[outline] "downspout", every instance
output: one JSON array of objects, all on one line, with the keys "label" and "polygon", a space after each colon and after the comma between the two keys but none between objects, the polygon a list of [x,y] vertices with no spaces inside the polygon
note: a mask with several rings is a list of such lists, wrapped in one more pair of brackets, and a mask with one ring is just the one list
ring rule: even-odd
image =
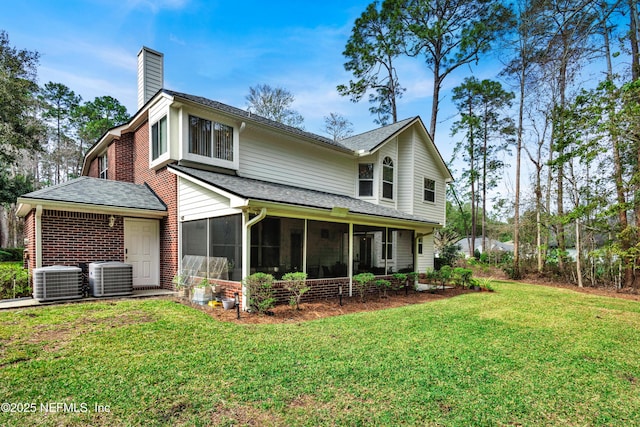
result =
[{"label": "downspout", "polygon": [[[250,236],[251,227],[262,220],[266,217],[267,209],[262,207],[259,214],[251,220],[247,221],[243,230],[243,239],[244,253],[242,267],[242,277],[243,279],[249,276],[250,270],[251,241]],[[243,310],[246,310],[248,306],[248,301],[246,289],[243,280],[242,289],[242,304]],[[246,217],[248,218],[248,212],[245,212]]]},{"label": "downspout", "polygon": [[42,226],[41,219],[43,210],[42,205],[37,205],[35,215],[35,246],[36,268],[42,267]]}]

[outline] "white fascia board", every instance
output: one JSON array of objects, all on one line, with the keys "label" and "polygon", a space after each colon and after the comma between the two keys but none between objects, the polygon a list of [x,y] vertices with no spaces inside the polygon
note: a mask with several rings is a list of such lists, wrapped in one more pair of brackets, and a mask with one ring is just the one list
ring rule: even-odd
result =
[{"label": "white fascia board", "polygon": [[44,209],[69,212],[75,212],[101,214],[148,218],[163,218],[169,214],[165,211],[149,210],[143,209],[86,204],[70,202],[54,201],[26,198],[18,198],[18,207],[17,216],[25,216],[33,209],[39,205]]},{"label": "white fascia board", "polygon": [[181,178],[193,183],[206,189],[222,196],[229,199],[231,208],[243,208],[248,206],[248,199],[243,198],[236,195],[227,191],[214,186],[176,170],[168,167],[168,171],[176,175]]},{"label": "white fascia board", "polygon": [[342,223],[351,223],[360,225],[383,226],[414,230],[431,230],[435,228],[441,228],[442,224],[434,224],[402,219],[362,214],[349,212],[342,216],[332,215],[333,210],[328,208],[326,209],[293,205],[255,200],[249,200],[249,207],[256,209],[267,208],[268,215],[313,220]]}]

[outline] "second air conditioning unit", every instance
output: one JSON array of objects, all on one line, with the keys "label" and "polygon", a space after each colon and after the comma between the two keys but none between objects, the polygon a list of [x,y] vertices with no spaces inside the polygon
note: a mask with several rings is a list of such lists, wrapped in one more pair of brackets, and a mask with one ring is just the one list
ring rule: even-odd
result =
[{"label": "second air conditioning unit", "polygon": [[111,261],[109,262],[94,262],[89,264],[89,282],[90,294],[95,297],[112,296],[121,296],[133,294],[133,269],[132,265],[120,262]]}]

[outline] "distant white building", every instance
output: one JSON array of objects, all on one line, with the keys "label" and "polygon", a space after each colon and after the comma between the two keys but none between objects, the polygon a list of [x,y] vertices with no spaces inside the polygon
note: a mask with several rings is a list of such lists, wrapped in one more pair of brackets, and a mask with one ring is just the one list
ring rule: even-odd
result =
[{"label": "distant white building", "polygon": [[[509,252],[513,252],[514,248],[514,244],[511,242],[501,242],[490,238],[486,238],[486,244],[488,251]],[[460,248],[459,252],[463,253],[465,257],[470,257],[470,252],[469,248],[471,241],[471,237],[466,237],[461,239],[456,243]],[[478,250],[481,254],[483,251],[482,237],[476,237],[475,242],[474,248]]]}]

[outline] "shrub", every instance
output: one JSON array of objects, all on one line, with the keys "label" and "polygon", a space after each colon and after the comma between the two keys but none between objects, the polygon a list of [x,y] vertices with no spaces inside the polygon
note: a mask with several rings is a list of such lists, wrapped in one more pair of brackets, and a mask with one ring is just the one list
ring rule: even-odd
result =
[{"label": "shrub", "polygon": [[[21,266],[20,263],[0,263],[0,299],[9,299],[30,296],[32,292],[32,289],[29,284],[28,271]],[[14,286],[14,279],[15,281],[15,289]]]},{"label": "shrub", "polygon": [[375,276],[371,273],[368,272],[364,273],[360,273],[352,277],[355,283],[356,289],[358,292],[360,297],[360,301],[364,303],[366,292],[371,282],[375,281]]},{"label": "shrub", "polygon": [[291,272],[285,274],[282,278],[284,284],[284,288],[290,291],[292,295],[291,295],[289,303],[291,307],[295,306],[298,311],[301,300],[302,296],[311,289],[309,286],[306,286],[306,282],[307,274],[303,272]]},{"label": "shrub", "polygon": [[265,313],[275,306],[276,300],[273,285],[274,277],[270,274],[262,273],[258,272],[246,277],[244,283],[249,294],[249,308],[259,313]]},{"label": "shrub", "polygon": [[445,265],[438,272],[439,280],[442,286],[443,290],[444,290],[445,285],[448,284],[452,276],[453,272],[451,266]]},{"label": "shrub", "polygon": [[379,292],[379,296],[382,298],[386,298],[387,296],[387,289],[391,288],[391,282],[388,280],[383,279],[379,279],[375,281],[376,288],[377,287]]},{"label": "shrub", "polygon": [[23,259],[23,254],[24,248],[4,248],[0,250],[0,262],[21,262]]},{"label": "shrub", "polygon": [[396,294],[399,289],[400,289],[405,286],[408,278],[408,275],[404,273],[396,273],[391,277],[393,277],[392,284],[392,289],[396,291]]},{"label": "shrub", "polygon": [[473,272],[473,270],[460,267],[456,267],[453,271],[453,280],[455,284],[466,288],[470,287],[470,283]]},{"label": "shrub", "polygon": [[419,273],[414,271],[415,272],[411,272],[407,273],[407,277],[409,282],[413,285],[414,289],[415,290],[418,283]]}]

